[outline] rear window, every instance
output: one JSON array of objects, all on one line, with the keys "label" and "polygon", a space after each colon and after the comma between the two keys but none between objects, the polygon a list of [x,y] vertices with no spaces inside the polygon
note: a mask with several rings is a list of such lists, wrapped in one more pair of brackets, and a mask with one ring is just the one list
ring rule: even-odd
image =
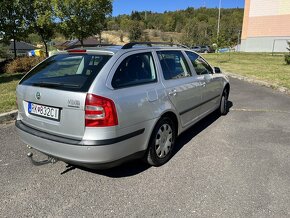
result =
[{"label": "rear window", "polygon": [[64,90],[76,91],[80,92],[84,92],[88,91],[89,87],[100,71],[110,58],[112,56],[106,55],[77,54],[62,54],[60,55],[52,56],[40,64],[32,70],[21,80],[20,84],[25,85],[45,87],[50,88]]}]

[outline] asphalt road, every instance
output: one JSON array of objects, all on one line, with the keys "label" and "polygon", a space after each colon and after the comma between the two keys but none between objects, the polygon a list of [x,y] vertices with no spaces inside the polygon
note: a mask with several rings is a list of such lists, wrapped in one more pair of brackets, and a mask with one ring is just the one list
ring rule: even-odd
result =
[{"label": "asphalt road", "polygon": [[13,124],[0,125],[0,217],[140,217],[290,217],[290,97],[281,94],[267,88],[232,79],[232,90],[230,98],[233,105],[228,115],[223,117],[210,116],[203,120],[179,137],[174,157],[164,166],[157,168],[147,166],[137,161],[107,171],[91,171],[77,168],[66,170],[66,164],[61,162],[37,167],[33,166],[25,156],[29,150],[18,138]]}]

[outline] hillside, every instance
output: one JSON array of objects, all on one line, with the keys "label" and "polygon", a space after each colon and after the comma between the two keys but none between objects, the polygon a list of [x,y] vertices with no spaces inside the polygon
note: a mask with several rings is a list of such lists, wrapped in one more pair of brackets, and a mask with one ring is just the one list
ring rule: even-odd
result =
[{"label": "hillside", "polygon": [[244,10],[239,8],[227,9],[221,9],[220,33],[218,38],[217,35],[217,28],[218,8],[188,8],[185,10],[181,10],[172,12],[156,13],[149,11],[138,12],[134,11],[129,15],[121,15],[109,18],[107,28],[111,31],[122,31],[123,33],[127,33],[128,38],[132,40],[142,40],[147,41],[148,39],[156,41],[178,41],[188,45],[217,43],[221,46],[226,45],[236,45],[242,28],[243,14]]},{"label": "hillside", "polygon": [[[161,42],[168,42],[172,39],[173,42],[179,42],[179,41],[182,36],[182,34],[181,33],[173,32],[163,32],[159,30],[150,29],[146,29],[145,31],[144,29],[144,34],[146,34],[148,38],[147,42],[148,41]],[[131,42],[128,35],[130,34],[118,31],[110,30],[112,31],[103,31],[102,34],[102,38],[106,43],[110,43],[118,45],[123,45],[129,42]],[[121,34],[123,34],[123,41],[121,41],[120,36],[121,38]]]}]

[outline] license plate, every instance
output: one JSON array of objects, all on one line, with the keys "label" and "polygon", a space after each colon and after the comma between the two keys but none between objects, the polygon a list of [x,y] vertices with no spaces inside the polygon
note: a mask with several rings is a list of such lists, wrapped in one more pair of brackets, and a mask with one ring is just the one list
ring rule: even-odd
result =
[{"label": "license plate", "polygon": [[29,102],[28,103],[28,110],[29,114],[34,114],[32,115],[39,116],[45,118],[54,120],[59,121],[60,119],[60,109],[58,108],[42,105]]}]

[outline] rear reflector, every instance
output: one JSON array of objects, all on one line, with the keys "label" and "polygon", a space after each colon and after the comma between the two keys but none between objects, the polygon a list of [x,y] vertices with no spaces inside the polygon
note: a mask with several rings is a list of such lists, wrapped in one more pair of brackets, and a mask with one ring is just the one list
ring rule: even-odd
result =
[{"label": "rear reflector", "polygon": [[114,126],[118,125],[118,121],[117,114],[114,102],[110,99],[92,94],[87,94],[86,98],[85,109],[85,126],[88,127],[103,127]]}]

